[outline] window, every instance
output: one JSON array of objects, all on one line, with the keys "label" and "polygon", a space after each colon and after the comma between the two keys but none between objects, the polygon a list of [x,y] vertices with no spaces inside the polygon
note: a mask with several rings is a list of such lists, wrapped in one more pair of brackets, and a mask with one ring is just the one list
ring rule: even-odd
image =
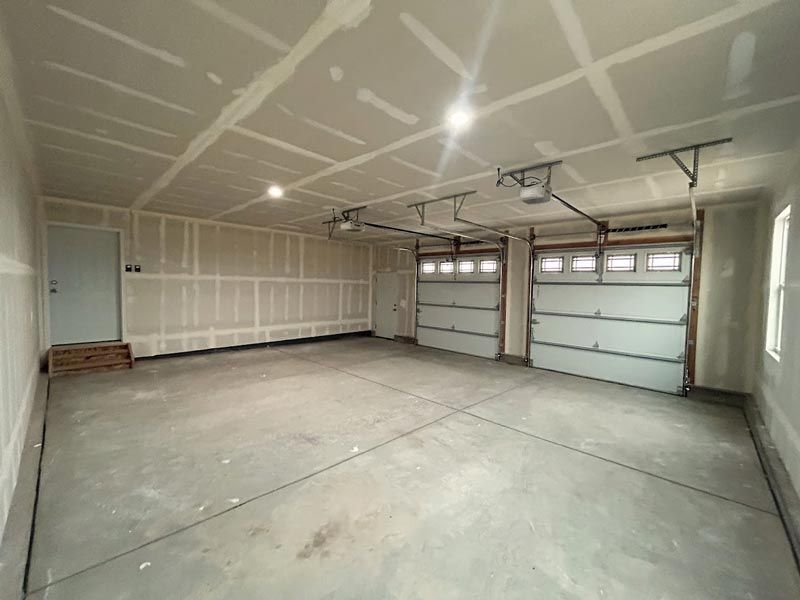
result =
[{"label": "window", "polygon": [[647,253],[647,271],[680,271],[681,267],[681,256],[680,252],[664,252],[660,253]]},{"label": "window", "polygon": [[454,273],[454,263],[451,261],[443,261],[439,263],[439,274],[450,274]]},{"label": "window", "polygon": [[790,206],[783,210],[775,220],[774,225],[771,256],[769,296],[766,343],[766,349],[776,360],[780,360],[782,327],[785,291],[785,283],[787,263],[789,230],[790,222]]},{"label": "window", "polygon": [[540,263],[540,271],[543,273],[563,273],[563,257],[542,257]]},{"label": "window", "polygon": [[615,254],[607,256],[606,269],[609,272],[634,272],[636,264],[636,254]]},{"label": "window", "polygon": [[424,274],[434,274],[436,271],[436,266],[435,262],[423,262],[421,268],[421,272]]},{"label": "window", "polygon": [[463,260],[459,260],[458,265],[458,273],[474,273],[474,261],[470,260],[469,261]]},{"label": "window", "polygon": [[596,257],[593,255],[584,255],[582,256],[573,256],[571,260],[571,272],[596,272]]},{"label": "window", "polygon": [[497,273],[497,260],[481,260],[479,264],[479,269],[480,273]]}]

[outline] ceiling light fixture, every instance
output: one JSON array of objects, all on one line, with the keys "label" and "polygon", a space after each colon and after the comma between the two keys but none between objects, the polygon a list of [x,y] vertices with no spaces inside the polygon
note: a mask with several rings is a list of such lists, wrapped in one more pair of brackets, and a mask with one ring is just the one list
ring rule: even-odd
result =
[{"label": "ceiling light fixture", "polygon": [[468,128],[473,120],[473,115],[471,111],[464,107],[454,107],[448,114],[447,119],[448,123],[452,130],[457,132]]},{"label": "ceiling light fixture", "polygon": [[267,191],[268,195],[273,198],[282,198],[284,191],[280,186],[276,185],[271,185]]}]

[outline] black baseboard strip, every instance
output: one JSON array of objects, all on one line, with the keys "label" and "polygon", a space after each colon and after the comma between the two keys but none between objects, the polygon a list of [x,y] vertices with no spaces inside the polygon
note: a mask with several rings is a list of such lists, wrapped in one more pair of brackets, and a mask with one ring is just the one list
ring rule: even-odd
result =
[{"label": "black baseboard strip", "polygon": [[47,373],[40,373],[37,377],[36,388],[21,456],[16,483],[7,520],[0,545],[0,600],[19,600],[25,596],[26,578],[34,532],[36,505],[38,498],[39,477],[44,438],[45,416],[49,384]]},{"label": "black baseboard strip", "polygon": [[786,532],[798,569],[800,569],[800,499],[791,481],[783,462],[764,422],[758,405],[752,395],[747,395],[745,400],[744,409],[745,416],[760,460]]},{"label": "black baseboard strip", "polygon": [[291,339],[276,341],[254,343],[204,349],[156,355],[144,357],[136,357],[136,361],[144,361],[185,356],[189,356],[255,349],[306,343],[318,341],[326,341],[354,337],[368,337],[373,335],[371,330],[359,331]]}]

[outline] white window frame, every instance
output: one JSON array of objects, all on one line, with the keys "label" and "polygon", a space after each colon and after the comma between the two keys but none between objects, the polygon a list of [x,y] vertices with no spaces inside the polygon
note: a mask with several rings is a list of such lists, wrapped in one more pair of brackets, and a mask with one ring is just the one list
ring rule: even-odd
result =
[{"label": "white window frame", "polygon": [[[439,274],[445,274],[450,275],[455,273],[455,262],[451,260],[439,261]],[[448,270],[442,267],[446,266],[444,265],[449,265]]]},{"label": "white window frame", "polygon": [[[606,272],[625,272],[627,273],[636,272],[637,262],[637,253],[626,253],[624,254],[618,253],[616,254],[608,254],[606,257]],[[613,263],[614,259],[621,259],[619,258],[632,259],[630,268],[625,267],[625,268],[614,267]]]},{"label": "white window frame", "polygon": [[[597,273],[597,257],[594,255],[575,255],[571,257],[570,264],[570,271],[576,273]],[[576,268],[576,261],[586,260],[584,259],[591,259],[592,263],[592,269],[584,268]]]},{"label": "white window frame", "polygon": [[769,283],[769,298],[767,316],[766,350],[776,361],[780,362],[781,356],[782,335],[785,297],[787,261],[788,255],[789,234],[791,207],[787,206],[774,220]]},{"label": "white window frame", "polygon": [[[479,272],[483,274],[492,273],[496,273],[498,268],[498,263],[497,259],[483,259],[485,260],[480,260],[479,265]],[[491,264],[491,268],[485,268],[485,265]]]},{"label": "white window frame", "polygon": [[[564,256],[542,256],[540,259],[540,273],[563,273],[564,269]],[[545,261],[558,261],[559,267],[557,270],[545,268]]]},{"label": "white window frame", "polygon": [[475,269],[475,265],[473,260],[458,260],[458,274],[470,274],[474,273]]},{"label": "white window frame", "polygon": [[[660,273],[679,272],[682,268],[682,253],[679,251],[659,251],[646,254],[645,268],[647,272]],[[669,268],[654,267],[651,263],[651,257],[661,256],[664,255],[673,255],[677,256],[677,264]]]},{"label": "white window frame", "polygon": [[[436,274],[436,261],[425,261],[421,263],[421,274]],[[430,266],[430,271],[425,269]]]}]

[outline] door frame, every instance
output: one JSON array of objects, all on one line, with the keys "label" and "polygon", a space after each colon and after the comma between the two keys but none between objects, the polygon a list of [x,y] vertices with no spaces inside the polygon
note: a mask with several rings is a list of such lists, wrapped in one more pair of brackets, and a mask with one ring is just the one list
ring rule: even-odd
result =
[{"label": "door frame", "polygon": [[118,274],[118,287],[120,295],[119,316],[121,341],[125,340],[127,336],[126,315],[125,317],[126,294],[124,268],[126,252],[125,243],[125,230],[121,228],[80,224],[51,220],[43,220],[41,236],[42,244],[42,266],[41,290],[43,301],[43,316],[45,349],[52,347],[51,334],[49,292],[49,262],[48,227],[53,226],[115,232],[118,238],[119,255]]}]

